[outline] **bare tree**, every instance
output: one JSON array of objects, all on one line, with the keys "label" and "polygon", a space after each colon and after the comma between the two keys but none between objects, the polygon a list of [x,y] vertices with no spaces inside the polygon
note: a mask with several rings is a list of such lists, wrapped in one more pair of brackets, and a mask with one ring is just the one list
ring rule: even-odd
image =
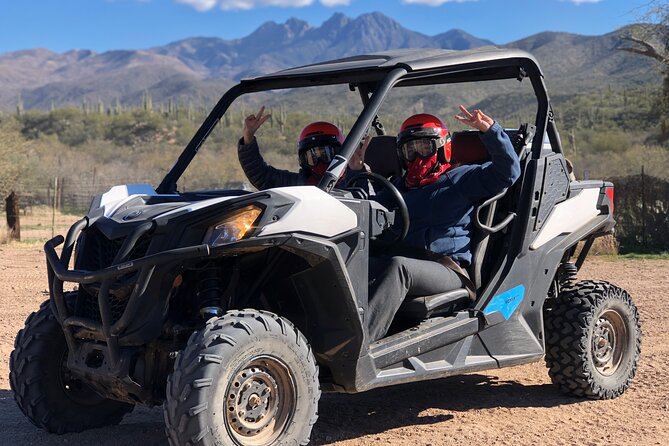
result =
[{"label": "bare tree", "polygon": [[659,62],[663,75],[663,94],[659,104],[663,115],[661,133],[663,139],[669,138],[669,125],[666,117],[669,113],[669,0],[652,0],[640,8],[644,11],[641,17],[642,23],[629,28],[627,32],[620,37],[632,45],[618,49],[651,58]]}]

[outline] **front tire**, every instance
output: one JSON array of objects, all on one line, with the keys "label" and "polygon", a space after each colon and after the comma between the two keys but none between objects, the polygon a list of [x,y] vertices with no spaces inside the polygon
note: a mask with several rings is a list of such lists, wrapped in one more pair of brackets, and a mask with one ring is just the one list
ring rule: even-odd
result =
[{"label": "front tire", "polygon": [[619,396],[630,386],[639,362],[641,342],[641,330],[637,309],[628,293],[622,289],[605,281],[581,281],[564,290],[554,302],[546,308],[545,315],[546,347],[546,362],[552,382],[557,385],[565,393],[597,399],[611,399]]},{"label": "front tire", "polygon": [[68,349],[62,329],[52,312],[49,301],[45,301],[37,312],[32,313],[27,319],[24,328],[17,334],[14,349],[10,356],[10,385],[19,408],[33,424],[50,432],[60,434],[71,432],[80,432],[88,429],[118,424],[125,414],[133,410],[133,405],[104,398],[93,391],[80,380],[70,374],[66,366]]},{"label": "front tire", "polygon": [[305,337],[287,320],[265,311],[244,310],[227,312],[223,317],[210,319],[204,328],[191,336],[185,349],[178,357],[167,385],[167,399],[163,409],[170,445],[227,445],[260,446],[278,444],[307,444],[313,426],[317,418],[317,406],[320,395],[317,366]]}]

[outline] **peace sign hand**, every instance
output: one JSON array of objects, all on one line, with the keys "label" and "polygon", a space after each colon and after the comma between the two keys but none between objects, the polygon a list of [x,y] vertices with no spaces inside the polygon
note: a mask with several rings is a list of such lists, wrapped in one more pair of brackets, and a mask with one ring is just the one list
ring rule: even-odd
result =
[{"label": "peace sign hand", "polygon": [[458,106],[464,116],[456,115],[455,114],[455,118],[459,121],[479,130],[484,133],[494,124],[494,120],[488,116],[484,114],[480,109],[475,109],[473,114],[468,111],[463,105]]},{"label": "peace sign hand", "polygon": [[263,115],[265,108],[263,105],[256,116],[252,114],[246,117],[244,121],[243,132],[244,144],[247,145],[251,143],[256,132],[262,125],[266,121],[272,116],[269,114]]}]

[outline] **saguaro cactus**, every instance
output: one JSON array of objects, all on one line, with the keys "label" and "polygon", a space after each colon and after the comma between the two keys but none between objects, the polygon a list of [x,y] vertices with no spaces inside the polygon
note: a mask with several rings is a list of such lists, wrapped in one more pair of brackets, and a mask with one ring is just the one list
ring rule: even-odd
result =
[{"label": "saguaro cactus", "polygon": [[142,102],[143,110],[151,112],[153,109],[152,98],[150,92],[146,89],[143,94]]},{"label": "saguaro cactus", "polygon": [[283,104],[280,104],[278,113],[273,115],[273,118],[277,120],[276,121],[279,126],[280,133],[283,135],[286,122],[287,114],[285,108]]},{"label": "saguaro cactus", "polygon": [[16,111],[17,116],[21,116],[22,115],[24,110],[24,106],[22,98],[20,94],[19,95],[17,100]]}]

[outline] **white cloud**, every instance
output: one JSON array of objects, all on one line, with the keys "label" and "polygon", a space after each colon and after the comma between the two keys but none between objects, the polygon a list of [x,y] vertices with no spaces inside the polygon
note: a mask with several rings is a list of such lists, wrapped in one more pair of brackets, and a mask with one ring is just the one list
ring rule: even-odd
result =
[{"label": "white cloud", "polygon": [[[296,8],[308,6],[314,3],[315,0],[175,0],[179,3],[189,5],[200,11],[207,11],[212,9],[217,6],[224,10],[251,10],[256,8],[265,6],[286,7],[294,7]],[[324,6],[329,7],[346,5],[350,4],[352,0],[317,0]]]},{"label": "white cloud", "polygon": [[561,2],[565,2],[572,3],[578,6],[578,5],[585,4],[599,3],[600,2],[604,0],[560,0]]},{"label": "white cloud", "polygon": [[321,4],[327,7],[342,6],[346,6],[350,4],[352,0],[320,0]]},{"label": "white cloud", "polygon": [[218,0],[175,0],[179,3],[182,3],[193,7],[199,11],[205,11],[209,10],[215,6]]},{"label": "white cloud", "polygon": [[420,4],[430,6],[439,6],[445,3],[455,3],[476,2],[480,0],[402,0],[402,3],[407,4]]}]

